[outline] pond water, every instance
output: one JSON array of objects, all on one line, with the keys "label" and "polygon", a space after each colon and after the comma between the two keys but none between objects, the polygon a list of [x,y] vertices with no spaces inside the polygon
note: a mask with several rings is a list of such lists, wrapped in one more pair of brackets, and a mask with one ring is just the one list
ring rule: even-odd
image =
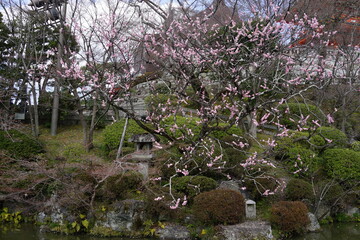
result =
[{"label": "pond water", "polygon": [[[107,240],[129,240],[131,239],[118,237],[110,238],[104,238],[96,237],[85,235],[69,235],[71,236],[48,233],[41,233],[38,227],[30,224],[22,224],[21,229],[13,229],[5,228],[0,226],[0,240]],[[360,223],[336,223],[331,225],[322,226],[323,229],[324,230],[318,233],[312,233],[297,237],[291,240],[360,240]]]},{"label": "pond water", "polygon": [[[21,228],[17,229],[5,227],[0,225],[0,240],[110,240],[130,240],[130,238],[123,238],[119,237],[105,238],[98,237],[86,235],[66,235],[51,233],[43,233],[39,231],[39,227],[31,224],[21,224]],[[140,240],[142,239],[137,239]]]},{"label": "pond water", "polygon": [[333,223],[335,224],[327,225],[323,225],[322,227],[322,231],[317,233],[309,233],[305,235],[294,238],[291,240],[359,240],[360,238],[360,223]]}]

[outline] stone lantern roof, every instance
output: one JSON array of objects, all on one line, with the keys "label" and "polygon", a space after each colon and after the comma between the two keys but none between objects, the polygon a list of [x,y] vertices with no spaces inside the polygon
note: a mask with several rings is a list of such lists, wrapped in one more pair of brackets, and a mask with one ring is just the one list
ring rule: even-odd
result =
[{"label": "stone lantern roof", "polygon": [[155,138],[152,134],[148,133],[144,133],[142,134],[137,134],[132,136],[129,140],[130,142],[139,143],[151,143],[155,142]]}]

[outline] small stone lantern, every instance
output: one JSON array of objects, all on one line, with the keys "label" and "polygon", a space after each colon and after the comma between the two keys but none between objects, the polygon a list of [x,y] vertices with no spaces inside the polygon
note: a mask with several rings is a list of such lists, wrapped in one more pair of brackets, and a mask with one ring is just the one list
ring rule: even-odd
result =
[{"label": "small stone lantern", "polygon": [[151,150],[153,147],[153,143],[155,142],[155,138],[152,134],[146,133],[143,134],[137,134],[132,136],[129,140],[129,142],[134,142],[136,146],[136,152],[132,154],[132,157],[137,159],[141,159],[145,160],[153,158]]},{"label": "small stone lantern", "polygon": [[246,201],[245,208],[246,214],[246,218],[251,219],[257,218],[256,217],[256,202],[250,199]]}]

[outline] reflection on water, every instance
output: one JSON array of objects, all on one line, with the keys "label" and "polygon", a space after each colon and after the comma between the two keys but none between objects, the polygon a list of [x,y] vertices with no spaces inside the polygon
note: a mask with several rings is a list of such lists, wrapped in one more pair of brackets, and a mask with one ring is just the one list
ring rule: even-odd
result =
[{"label": "reflection on water", "polygon": [[[85,235],[64,235],[48,233],[44,233],[40,232],[38,227],[30,224],[22,224],[21,228],[17,229],[6,227],[0,227],[0,240],[108,240],[109,238],[104,238],[96,237]],[[335,224],[322,226],[323,231],[316,233],[312,233],[297,237],[291,240],[360,240],[360,223],[337,223]],[[130,240],[126,238],[114,237],[116,238],[110,238],[112,240]]]},{"label": "reflection on water", "polygon": [[322,231],[318,233],[311,233],[292,239],[295,240],[359,240],[360,238],[360,223],[334,223],[336,224],[322,226]]}]

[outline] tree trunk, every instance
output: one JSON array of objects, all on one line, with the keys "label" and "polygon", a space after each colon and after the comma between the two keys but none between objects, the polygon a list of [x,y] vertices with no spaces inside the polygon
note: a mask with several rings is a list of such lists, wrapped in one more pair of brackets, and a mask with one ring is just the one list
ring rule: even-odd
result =
[{"label": "tree trunk", "polygon": [[344,96],[342,100],[342,104],[341,109],[342,112],[341,117],[342,119],[341,124],[341,128],[342,132],[346,133],[346,124],[347,120],[346,105],[346,96]]},{"label": "tree trunk", "polygon": [[93,134],[95,129],[96,123],[96,116],[98,111],[97,100],[98,94],[99,93],[95,92],[95,96],[93,100],[93,105],[91,121],[90,126],[88,133],[86,147],[85,145],[86,151],[90,151],[94,146],[93,145]]},{"label": "tree trunk", "polygon": [[34,136],[37,137],[39,136],[39,116],[38,109],[36,89],[36,83],[34,79],[31,91],[33,96],[33,120],[34,125],[33,132]]},{"label": "tree trunk", "polygon": [[258,137],[257,136],[257,126],[254,121],[256,121],[256,114],[255,112],[251,112],[246,118],[248,123],[247,125],[248,127],[247,131],[249,135],[253,137],[254,138]]},{"label": "tree trunk", "polygon": [[[55,82],[54,92],[53,105],[52,111],[51,128],[51,136],[55,136],[57,132],[58,123],[59,107],[59,92],[60,88],[58,79],[56,79]],[[57,66],[57,70],[61,72],[61,67],[63,55],[64,35],[63,31],[66,12],[66,2],[65,2],[60,15],[60,22],[59,41],[58,45]]]}]

